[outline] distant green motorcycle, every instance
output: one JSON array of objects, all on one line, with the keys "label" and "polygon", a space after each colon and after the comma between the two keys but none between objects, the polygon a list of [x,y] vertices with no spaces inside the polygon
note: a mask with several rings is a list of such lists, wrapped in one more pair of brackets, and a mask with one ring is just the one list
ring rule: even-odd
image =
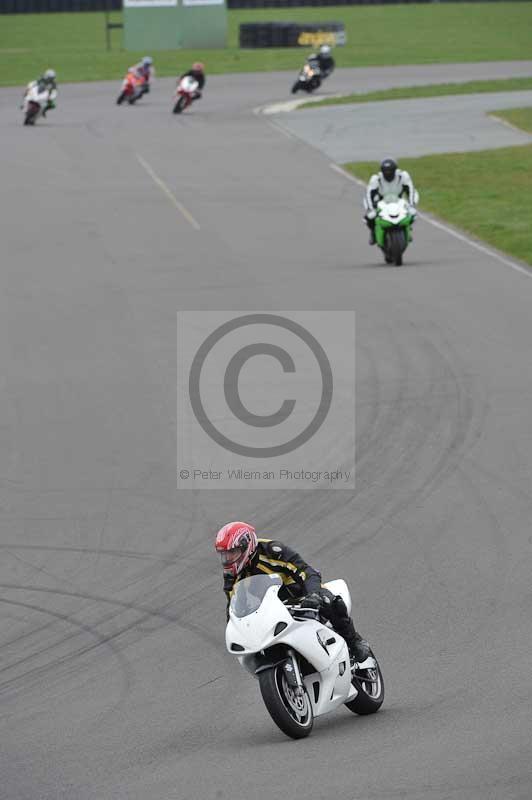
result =
[{"label": "distant green motorcycle", "polygon": [[375,219],[375,236],[376,242],[384,254],[386,263],[401,266],[404,253],[408,245],[412,240],[412,226],[415,216],[415,211],[410,204],[403,199],[395,196],[388,196],[377,203],[377,215]]}]

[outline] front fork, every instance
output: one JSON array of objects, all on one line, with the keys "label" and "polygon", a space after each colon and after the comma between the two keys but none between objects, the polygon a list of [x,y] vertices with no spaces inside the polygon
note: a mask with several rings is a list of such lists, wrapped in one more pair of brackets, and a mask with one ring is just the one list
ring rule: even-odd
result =
[{"label": "front fork", "polygon": [[288,649],[288,654],[289,658],[285,661],[283,667],[286,679],[288,683],[294,691],[297,696],[302,696],[304,692],[304,689],[298,662],[296,655],[292,649]]}]

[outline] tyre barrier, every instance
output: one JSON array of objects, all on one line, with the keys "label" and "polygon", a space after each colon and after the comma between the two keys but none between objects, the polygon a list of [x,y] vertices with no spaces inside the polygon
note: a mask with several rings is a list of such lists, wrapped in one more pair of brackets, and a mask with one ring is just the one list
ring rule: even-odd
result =
[{"label": "tyre barrier", "polygon": [[[318,7],[335,6],[370,5],[392,5],[414,3],[427,3],[436,2],[436,0],[227,0],[227,7],[230,9],[242,9],[246,8],[250,9],[275,8],[296,8],[312,6]],[[437,0],[440,2],[469,2],[472,0]],[[473,0],[473,2],[496,2],[501,0]]]},{"label": "tyre barrier", "polygon": [[239,34],[239,44],[241,48],[267,48],[302,47],[315,49],[324,44],[334,47],[344,45],[347,41],[344,23],[338,22],[304,23],[282,22],[263,22],[261,23],[244,23],[240,25]]},{"label": "tyre barrier", "polygon": [[122,7],[122,0],[0,0],[0,14],[23,14],[48,13],[100,11],[120,11]]}]

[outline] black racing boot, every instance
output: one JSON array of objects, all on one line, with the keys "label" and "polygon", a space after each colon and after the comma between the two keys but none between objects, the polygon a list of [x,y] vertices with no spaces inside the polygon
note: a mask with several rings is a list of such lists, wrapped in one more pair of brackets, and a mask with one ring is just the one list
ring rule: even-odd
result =
[{"label": "black racing boot", "polygon": [[[334,629],[343,637],[347,644],[352,667],[354,663],[360,663],[365,660],[369,656],[370,652],[369,644],[360,635],[356,630],[352,619],[348,614],[346,606],[341,596],[336,596],[331,604],[329,617]],[[323,605],[323,610],[327,607]]]},{"label": "black racing boot", "polygon": [[370,654],[370,650],[369,643],[357,632],[354,636],[346,640],[351,660],[351,668],[356,663],[361,663],[367,659]]},{"label": "black racing boot", "polygon": [[369,242],[370,246],[375,245],[376,241],[374,228],[371,228],[370,231]]}]

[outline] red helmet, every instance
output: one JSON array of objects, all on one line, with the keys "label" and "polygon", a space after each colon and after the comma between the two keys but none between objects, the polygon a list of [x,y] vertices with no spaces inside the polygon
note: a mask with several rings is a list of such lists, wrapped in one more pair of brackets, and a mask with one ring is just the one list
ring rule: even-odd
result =
[{"label": "red helmet", "polygon": [[245,522],[235,521],[227,524],[220,529],[216,537],[215,548],[220,554],[224,572],[235,577],[249,564],[256,551],[258,542],[254,527]]},{"label": "red helmet", "polygon": [[204,71],[204,64],[201,62],[194,62],[192,66],[192,70],[195,72],[199,72],[203,73]]}]

